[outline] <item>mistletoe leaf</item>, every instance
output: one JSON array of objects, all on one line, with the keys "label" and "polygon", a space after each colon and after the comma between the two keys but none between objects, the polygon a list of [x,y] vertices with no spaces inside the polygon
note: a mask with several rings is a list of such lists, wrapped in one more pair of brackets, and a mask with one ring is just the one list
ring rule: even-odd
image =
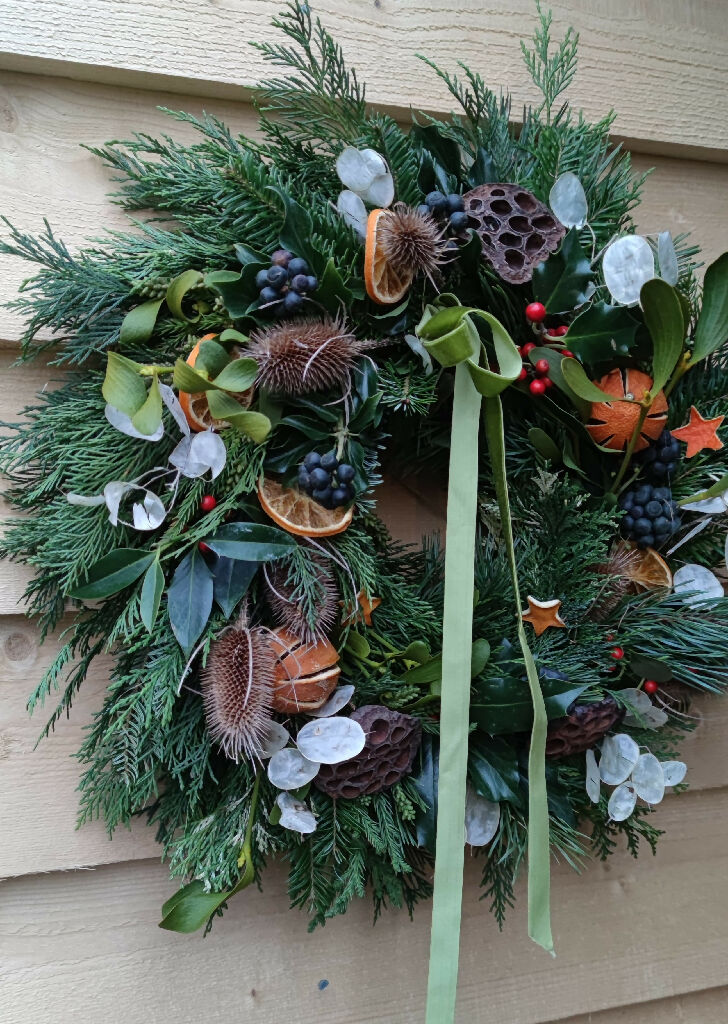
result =
[{"label": "mistletoe leaf", "polygon": [[137,346],[142,345],[150,339],[153,333],[158,315],[164,300],[150,300],[135,307],[126,314],[120,328],[119,340],[121,345]]},{"label": "mistletoe leaf", "polygon": [[279,236],[281,245],[285,248],[306,259],[314,270],[320,274],[323,269],[323,259],[316,249],[312,246],[311,241],[314,232],[310,214],[284,190],[275,186],[267,186],[270,190],[276,193],[282,202],[284,210],[284,219]]},{"label": "mistletoe leaf", "polygon": [[684,324],[682,308],[677,291],[660,278],[652,278],[643,285],[640,292],[640,301],[643,309],[645,321],[652,340],[653,350],[653,381],[651,392],[654,396],[659,393],[670,378],[682,351],[684,339]]},{"label": "mistletoe leaf", "polygon": [[142,434],[146,436],[155,435],[162,421],[162,399],[158,379],[155,372],[149,391],[143,404],[131,418],[132,426]]},{"label": "mistletoe leaf", "polygon": [[561,370],[564,380],[570,389],[580,398],[590,403],[595,402],[614,401],[614,396],[603,391],[594,383],[590,380],[580,362],[575,358],[568,357],[561,360]]},{"label": "mistletoe leaf", "polygon": [[140,577],[155,558],[153,553],[131,548],[120,548],[111,552],[92,565],[87,573],[85,582],[71,591],[68,596],[82,600],[102,599],[119,592],[134,582]]},{"label": "mistletoe leaf", "polygon": [[203,370],[211,379],[219,374],[230,361],[230,356],[226,349],[219,343],[211,339],[200,341],[197,357],[195,361],[195,366],[198,372]]},{"label": "mistletoe leaf", "polygon": [[580,244],[577,229],[571,229],[565,237],[560,249],[547,260],[537,265],[533,273],[533,290],[535,299],[543,304],[550,315],[569,311],[586,302],[589,297],[590,289],[595,277],[588,258]]},{"label": "mistletoe leaf", "polygon": [[204,926],[215,911],[232,895],[232,891],[218,892],[206,892],[203,881],[195,880],[178,890],[163,906],[162,912],[163,916],[159,926],[164,929],[186,934],[191,933]]},{"label": "mistletoe leaf", "polygon": [[242,357],[229,362],[213,380],[216,387],[228,392],[238,393],[243,392],[250,388],[255,380],[257,372],[257,363],[254,359],[247,357]]},{"label": "mistletoe leaf", "polygon": [[213,594],[213,577],[201,552],[196,547],[185,556],[176,569],[168,590],[168,609],[171,628],[185,654],[189,655],[207,623],[212,608]]},{"label": "mistletoe leaf", "polygon": [[146,385],[139,373],[140,364],[114,351],[110,351],[107,355],[107,368],[102,390],[102,394],[107,403],[132,418],[146,401],[147,395]]},{"label": "mistletoe leaf", "polygon": [[634,346],[638,324],[629,313],[626,307],[616,307],[602,301],[595,303],[577,317],[569,327],[568,338],[568,348],[584,363],[613,362],[615,355],[627,356]]},{"label": "mistletoe leaf", "polygon": [[721,346],[728,337],[728,251],[710,265],[706,271],[704,280],[702,306],[695,333],[695,342],[691,358],[691,364],[698,362]]},{"label": "mistletoe leaf", "polygon": [[200,286],[204,281],[204,277],[201,272],[193,270],[187,270],[173,279],[167,288],[166,299],[169,310],[177,320],[193,323],[199,321],[200,313],[190,316],[186,313],[183,307],[184,300],[190,291]]}]

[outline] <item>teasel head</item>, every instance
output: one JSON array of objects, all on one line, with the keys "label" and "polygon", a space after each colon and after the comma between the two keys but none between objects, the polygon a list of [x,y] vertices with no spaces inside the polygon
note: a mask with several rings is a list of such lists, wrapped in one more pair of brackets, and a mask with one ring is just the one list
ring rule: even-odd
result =
[{"label": "teasel head", "polygon": [[298,319],[283,321],[251,332],[248,354],[258,362],[257,384],[275,394],[295,396],[337,387],[347,390],[355,360],[374,343],[358,340],[343,317],[334,318],[327,316],[322,319]]},{"label": "teasel head", "polygon": [[596,566],[597,571],[605,577],[604,581],[588,610],[588,617],[598,622],[607,620],[623,599],[635,590],[632,579],[635,567],[639,562],[639,552],[622,543],[612,545],[606,562]]},{"label": "teasel head", "polygon": [[447,253],[449,242],[442,230],[431,215],[400,203],[395,205],[381,221],[379,236],[383,253],[395,272],[402,274],[423,274],[432,280],[441,266],[447,262]]},{"label": "teasel head", "polygon": [[213,742],[219,744],[226,756],[236,761],[242,757],[249,760],[261,756],[272,714],[272,700],[276,657],[265,629],[248,625],[247,613],[243,612],[235,623],[225,628],[212,643],[201,681],[204,710],[208,731]]},{"label": "teasel head", "polygon": [[314,557],[312,560],[316,569],[316,603],[313,617],[307,615],[302,603],[297,597],[295,586],[288,582],[289,571],[285,565],[270,563],[264,565],[265,592],[267,601],[277,625],[302,638],[306,644],[314,643],[328,636],[340,612],[338,588],[332,575],[323,565],[321,559]]}]

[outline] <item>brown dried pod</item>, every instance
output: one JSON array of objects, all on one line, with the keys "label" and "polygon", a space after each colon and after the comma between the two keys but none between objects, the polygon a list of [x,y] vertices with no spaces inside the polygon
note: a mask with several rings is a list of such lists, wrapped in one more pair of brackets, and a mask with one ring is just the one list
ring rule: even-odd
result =
[{"label": "brown dried pod", "polygon": [[319,596],[315,611],[315,622],[310,622],[303,613],[299,602],[294,599],[294,588],[288,581],[288,568],[274,562],[263,566],[266,599],[277,625],[298,636],[308,644],[327,636],[336,621],[339,610],[339,594],[334,578],[318,558],[313,558],[316,574]]},{"label": "brown dried pod", "polygon": [[308,643],[300,637],[280,627],[270,634],[270,642],[276,658],[274,670],[274,684],[272,703],[274,710],[288,714],[302,714],[317,710],[323,705],[336,687],[340,673],[337,663],[340,655],[325,637]]},{"label": "brown dried pod", "polygon": [[482,243],[483,254],[492,265],[501,278],[512,284],[520,284],[531,280],[534,268],[556,250],[567,231],[548,207],[527,190],[518,185],[503,183],[494,183],[478,186],[463,196],[465,208]]},{"label": "brown dried pod", "polygon": [[614,726],[624,718],[624,709],[619,707],[614,697],[608,696],[598,703],[575,705],[567,716],[551,722],[548,728],[546,743],[546,756],[557,758],[585,751],[593,746]]},{"label": "brown dried pod", "polygon": [[268,639],[267,631],[260,628],[250,628],[244,612],[236,623],[224,629],[213,642],[201,679],[203,703],[208,730],[212,740],[220,745],[226,756],[236,761],[242,756],[251,760],[262,751],[272,713],[276,655]]},{"label": "brown dried pod", "polygon": [[322,765],[314,781],[314,785],[330,796],[351,799],[364,795],[378,792],[394,785],[410,772],[421,740],[421,723],[414,717],[377,705],[365,705],[355,710],[350,717],[360,724],[366,735],[366,744],[359,755],[341,763],[332,765]]}]

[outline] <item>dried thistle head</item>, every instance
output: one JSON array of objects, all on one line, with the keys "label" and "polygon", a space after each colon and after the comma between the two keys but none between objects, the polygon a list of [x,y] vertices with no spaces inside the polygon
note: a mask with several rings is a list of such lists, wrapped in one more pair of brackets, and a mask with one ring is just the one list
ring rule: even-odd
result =
[{"label": "dried thistle head", "polygon": [[606,562],[595,567],[605,578],[604,585],[597,594],[589,610],[589,617],[596,621],[605,621],[625,597],[635,591],[634,577],[640,563],[640,552],[621,542],[616,542],[611,548]]},{"label": "dried thistle head", "polygon": [[271,718],[276,655],[263,629],[249,627],[245,613],[235,623],[222,631],[212,645],[201,680],[204,710],[209,733],[213,742],[218,743],[227,757],[237,761],[242,756],[250,760],[260,755]]},{"label": "dried thistle head", "polygon": [[401,203],[395,205],[380,222],[378,230],[381,249],[387,261],[398,275],[412,275],[423,274],[432,279],[440,266],[446,262],[448,240],[431,215],[422,213]]},{"label": "dried thistle head", "polygon": [[284,321],[252,332],[248,352],[258,363],[257,384],[274,393],[292,396],[329,389],[332,385],[346,388],[355,359],[370,345],[357,339],[343,318],[325,317],[321,320],[299,319]]},{"label": "dried thistle head", "polygon": [[339,594],[334,578],[321,563],[320,559],[313,559],[316,571],[317,597],[315,616],[312,622],[301,601],[296,599],[295,587],[288,582],[288,570],[283,566],[271,563],[264,566],[265,589],[267,601],[277,625],[298,636],[308,645],[327,637],[336,620],[339,610]]}]

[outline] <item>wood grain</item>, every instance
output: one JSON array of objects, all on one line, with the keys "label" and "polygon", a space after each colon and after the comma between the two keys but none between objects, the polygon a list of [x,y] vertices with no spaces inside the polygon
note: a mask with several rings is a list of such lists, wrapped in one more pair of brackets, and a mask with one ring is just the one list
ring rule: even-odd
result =
[{"label": "wood grain", "polygon": [[717,988],[709,990],[678,996],[671,999],[661,999],[652,1003],[635,1005],[572,1017],[552,1024],[725,1024],[728,1001],[728,988]]},{"label": "wood grain", "polygon": [[[0,64],[19,70],[45,70],[66,76],[228,96],[257,83],[271,71],[248,42],[273,38],[269,19],[284,6],[277,0],[191,0],[183,5],[163,0],[0,0]],[[556,0],[551,4],[558,33],[573,23],[581,34],[581,62],[573,95],[591,117],[602,116],[612,104],[619,107],[617,134],[662,152],[699,152],[703,158],[725,160],[728,130],[723,112],[728,84],[728,26],[721,5],[704,0],[643,0],[638,6],[626,0]],[[516,110],[535,97],[520,56],[519,41],[532,33],[536,21],[531,0],[513,0],[507,5],[477,0],[396,0],[369,0],[355,6],[331,0],[320,0],[315,8],[367,85],[370,101],[405,109],[410,105],[440,110],[451,108],[446,88],[416,56],[422,52],[452,71],[460,59],[482,73],[492,87],[513,90]]]},{"label": "wood grain", "polygon": [[[422,907],[411,924],[404,913],[388,912],[372,930],[369,906],[359,902],[346,915],[308,937],[303,917],[287,910],[282,869],[270,868],[263,893],[249,891],[237,897],[206,941],[157,930],[160,902],[173,891],[160,866],[144,862],[79,872],[29,877],[3,883],[0,907],[0,973],[6,1024],[68,1024],[97,1024],[101,1020],[140,1024],[152,1021],[197,1024],[201,1018],[225,1022],[243,1019],[259,1024],[364,1024],[411,1024],[422,1019],[429,934],[429,909]],[[531,1024],[713,988],[725,981],[725,946],[728,941],[728,791],[689,795],[665,809],[670,826],[655,863],[648,856],[636,863],[624,854],[578,878],[563,866],[556,868],[554,882],[556,960],[551,959],[526,939],[523,889],[503,936],[476,895],[477,863],[467,863],[458,1021],[469,1024]]]}]

